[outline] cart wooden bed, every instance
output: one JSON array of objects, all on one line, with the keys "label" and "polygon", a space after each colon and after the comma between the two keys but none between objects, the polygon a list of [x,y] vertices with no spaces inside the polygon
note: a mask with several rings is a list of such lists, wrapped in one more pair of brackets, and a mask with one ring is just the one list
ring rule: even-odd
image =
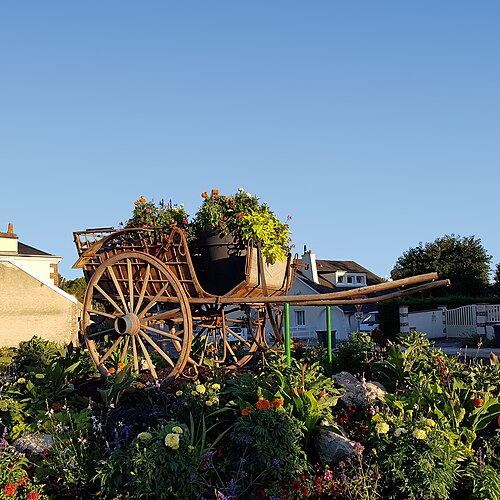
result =
[{"label": "cart wooden bed", "polygon": [[258,246],[248,245],[243,254],[242,275],[236,279],[236,285],[222,294],[211,293],[199,281],[201,259],[197,247],[188,245],[184,230],[173,226],[169,228],[139,228],[116,230],[112,228],[89,229],[73,233],[79,257],[73,267],[82,269],[87,283],[80,332],[101,375],[106,376],[129,364],[136,373],[149,372],[152,378],[165,383],[181,374],[195,378],[201,365],[208,365],[215,368],[236,369],[243,366],[258,352],[279,348],[283,343],[281,306],[285,303],[307,305],[338,305],[352,303],[352,297],[365,296],[356,303],[369,303],[445,285],[447,280],[436,281],[437,275],[433,273],[348,291],[317,295],[288,296],[297,264],[290,254],[285,262],[267,265]]}]

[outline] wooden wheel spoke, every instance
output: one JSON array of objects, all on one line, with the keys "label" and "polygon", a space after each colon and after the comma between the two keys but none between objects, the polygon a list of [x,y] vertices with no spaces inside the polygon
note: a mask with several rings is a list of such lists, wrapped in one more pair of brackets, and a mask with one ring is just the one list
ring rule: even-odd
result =
[{"label": "wooden wheel spoke", "polygon": [[112,266],[109,266],[108,270],[110,275],[119,295],[122,302],[124,309],[125,307],[125,312],[129,313],[129,309],[122,290],[120,285],[117,279]]},{"label": "wooden wheel spoke", "polygon": [[124,313],[122,309],[106,292],[96,283],[95,282],[94,286],[110,303],[120,315],[124,315]]},{"label": "wooden wheel spoke", "polygon": [[127,259],[127,272],[128,276],[129,292],[129,309],[130,311],[134,311],[134,288],[133,281],[132,264],[130,259]]},{"label": "wooden wheel spoke", "polygon": [[147,319],[149,321],[170,320],[171,320],[180,314],[181,312],[180,308],[177,308],[172,310],[166,311],[148,316]]},{"label": "wooden wheel spoke", "polygon": [[123,341],[123,337],[120,336],[119,338],[115,340],[115,341],[105,354],[99,359],[99,364],[105,363],[103,362],[107,359],[108,359],[111,354],[115,351],[119,344]]},{"label": "wooden wheel spoke", "polygon": [[145,332],[141,331],[142,336],[156,351],[159,354],[164,358],[171,367],[175,367],[175,364],[167,354],[149,337]]},{"label": "wooden wheel spoke", "polygon": [[141,312],[138,316],[140,317],[138,318],[143,318],[147,311],[152,308],[156,304],[158,300],[164,293],[170,285],[168,281],[155,296],[151,301]]},{"label": "wooden wheel spoke", "polygon": [[100,316],[107,317],[105,318],[115,319],[117,315],[113,315],[102,311],[92,309],[88,309],[88,313],[90,314],[94,314]]},{"label": "wooden wheel spoke", "polygon": [[154,366],[148,352],[146,347],[143,342],[140,336],[137,336],[137,340],[140,346],[145,358],[151,373],[154,378],[157,379],[157,374]]},{"label": "wooden wheel spoke", "polygon": [[134,359],[134,369],[135,373],[139,373],[139,367],[138,358],[137,345],[135,336],[133,336],[132,339],[133,361]]},{"label": "wooden wheel spoke", "polygon": [[170,339],[179,341],[182,339],[180,339],[178,334],[173,334],[169,332],[165,332],[164,330],[160,330],[146,325],[142,325],[141,328],[157,334]]},{"label": "wooden wheel spoke", "polygon": [[96,332],[85,334],[87,338],[92,339],[93,339],[100,336],[110,332],[115,332],[115,330],[114,328],[110,328],[108,329]]},{"label": "wooden wheel spoke", "polygon": [[126,358],[130,341],[130,336],[127,336],[125,342],[122,353],[120,357],[120,361],[121,363],[125,363]]},{"label": "wooden wheel spoke", "polygon": [[148,285],[150,274],[150,269],[151,267],[149,263],[147,265],[145,274],[139,297],[137,303],[134,313],[137,315],[144,299],[145,293]]},{"label": "wooden wheel spoke", "polygon": [[[238,359],[230,345],[229,342],[225,342],[226,346],[227,344],[227,349],[229,352],[234,361],[237,362],[238,360]],[[225,354],[224,352],[224,356],[225,358]]]}]

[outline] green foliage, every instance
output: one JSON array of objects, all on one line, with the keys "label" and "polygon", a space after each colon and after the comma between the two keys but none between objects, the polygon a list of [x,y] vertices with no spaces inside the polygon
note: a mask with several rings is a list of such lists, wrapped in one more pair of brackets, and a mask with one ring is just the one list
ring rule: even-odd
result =
[{"label": "green foliage", "polygon": [[2,445],[0,448],[0,500],[13,499],[41,500],[48,498],[42,494],[43,486],[39,484],[36,478],[30,478],[30,470],[33,465],[24,454],[18,453],[15,448],[7,444],[2,438]]},{"label": "green foliage", "polygon": [[200,486],[196,481],[197,476],[204,452],[192,445],[192,437],[189,429],[186,425],[175,422],[170,422],[165,425],[140,434],[135,438],[126,450],[116,449],[104,460],[100,461],[97,470],[96,478],[100,481],[102,493],[108,496],[113,496],[115,492],[119,491],[131,498],[145,498],[149,499],[160,498],[196,498],[199,493]]},{"label": "green foliage", "polygon": [[448,499],[456,483],[459,463],[464,457],[464,450],[451,439],[450,435],[438,429],[432,420],[432,426],[426,425],[430,420],[412,420],[407,417],[400,420],[394,420],[387,424],[389,429],[386,433],[378,432],[375,424],[373,435],[373,445],[376,450],[378,468],[382,476],[383,498],[401,498],[434,500],[439,499]]},{"label": "green foliage", "polygon": [[71,280],[63,280],[60,284],[61,289],[67,293],[75,297],[79,302],[83,303],[87,286],[86,278],[82,277]]},{"label": "green foliage", "polygon": [[348,340],[340,342],[338,348],[335,352],[333,357],[332,368],[333,373],[338,373],[344,371],[354,374],[369,374],[370,370],[370,362],[378,356],[375,346],[376,346],[370,335],[364,332],[352,332]]},{"label": "green foliage", "polygon": [[266,410],[255,409],[249,412],[247,416],[242,415],[236,419],[231,437],[233,452],[241,454],[243,451],[247,457],[245,465],[245,470],[254,477],[258,477],[259,482],[264,483],[271,481],[285,480],[309,470],[304,449],[299,443],[303,443],[305,429],[303,423],[288,413],[281,407],[276,408],[272,406]]},{"label": "green foliage", "polygon": [[391,272],[391,276],[394,280],[436,271],[441,279],[451,279],[451,286],[447,289],[434,290],[433,295],[458,294],[484,294],[488,290],[491,255],[489,257],[480,240],[473,237],[457,237],[452,234],[438,238],[433,242],[424,244],[421,242],[418,247],[411,248],[399,258]]},{"label": "green foliage", "polygon": [[126,228],[141,228],[148,227],[169,229],[173,223],[180,228],[186,229],[188,224],[188,216],[184,209],[184,205],[176,206],[172,202],[166,203],[162,199],[157,203],[153,200],[147,201],[142,195],[140,199],[134,202],[134,208],[132,218],[120,224]]}]

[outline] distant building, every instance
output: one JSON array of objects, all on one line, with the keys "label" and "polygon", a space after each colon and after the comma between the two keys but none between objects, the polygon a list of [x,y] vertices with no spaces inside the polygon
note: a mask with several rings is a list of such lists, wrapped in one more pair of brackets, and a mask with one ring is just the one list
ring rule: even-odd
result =
[{"label": "distant building", "polygon": [[58,264],[62,258],[42,251],[20,242],[13,229],[13,225],[9,223],[7,232],[0,232],[0,346],[16,346],[21,341],[28,340],[35,336],[62,343],[77,342],[78,334],[78,319],[81,314],[81,306],[77,299],[58,288]]},{"label": "distant building", "polygon": [[[306,295],[330,293],[365,287],[383,282],[384,280],[360,265],[353,261],[325,260],[317,260],[314,253],[305,249],[289,295]],[[318,332],[326,331],[326,312],[325,307],[319,306],[290,306],[290,331],[292,337],[300,339],[318,339]],[[331,328],[336,331],[336,340],[346,340],[351,332],[356,330],[358,326],[356,316],[355,301],[352,305],[340,306],[331,306],[330,310],[331,320]],[[376,305],[369,306],[365,305],[362,311],[362,330],[370,330],[368,323],[372,324],[371,318],[376,317]]]}]

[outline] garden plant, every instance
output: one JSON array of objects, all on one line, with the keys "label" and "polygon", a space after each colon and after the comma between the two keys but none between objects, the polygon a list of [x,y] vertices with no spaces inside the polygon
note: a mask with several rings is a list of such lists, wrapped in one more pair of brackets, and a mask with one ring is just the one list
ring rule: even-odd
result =
[{"label": "garden plant", "polygon": [[[99,377],[84,348],[62,347],[36,337],[14,349],[4,349],[0,358],[2,385],[0,396],[0,498],[27,499],[99,498],[116,499],[376,499],[500,499],[500,365],[474,361],[469,363],[435,349],[422,333],[399,337],[386,352],[381,352],[367,334],[353,334],[335,353],[332,368],[322,347],[306,348],[296,342],[289,367],[283,354],[276,352],[258,358],[239,372],[224,372],[205,367],[197,380],[178,378],[163,390],[141,375],[133,375],[125,359],[107,379]],[[319,446],[319,438],[326,435],[331,440],[340,439],[344,446],[343,455],[327,458]],[[343,378],[358,382],[355,390],[338,382]],[[369,396],[372,387],[386,388],[376,397]]]}]

